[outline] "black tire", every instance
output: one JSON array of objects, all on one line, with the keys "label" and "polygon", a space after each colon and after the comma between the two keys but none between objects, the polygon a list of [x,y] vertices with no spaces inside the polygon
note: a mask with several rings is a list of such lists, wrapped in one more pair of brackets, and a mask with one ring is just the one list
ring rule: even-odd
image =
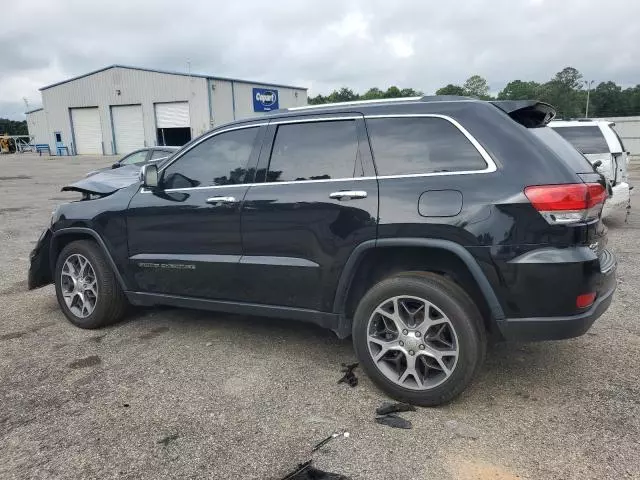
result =
[{"label": "black tire", "polygon": [[[89,329],[95,329],[112,324],[122,319],[126,311],[128,304],[127,300],[104,254],[96,243],[90,240],[81,240],[72,242],[64,247],[57,258],[54,281],[57,299],[61,309],[69,321],[80,328]],[[98,292],[93,311],[86,317],[77,316],[70,310],[65,301],[62,293],[61,276],[65,261],[74,254],[80,254],[88,260],[95,273],[97,282]]]},{"label": "black tire", "polygon": [[[404,272],[385,279],[373,286],[362,298],[355,313],[352,332],[355,352],[364,370],[376,385],[393,398],[399,401],[421,406],[436,406],[444,404],[455,398],[469,385],[484,359],[486,348],[486,334],[480,312],[468,294],[457,284],[440,275],[427,272]],[[449,318],[457,336],[459,350],[457,363],[449,377],[441,383],[429,389],[419,390],[404,387],[386,377],[379,369],[371,356],[367,342],[367,331],[369,320],[374,311],[382,302],[393,297],[404,295],[420,297],[434,304]]]}]

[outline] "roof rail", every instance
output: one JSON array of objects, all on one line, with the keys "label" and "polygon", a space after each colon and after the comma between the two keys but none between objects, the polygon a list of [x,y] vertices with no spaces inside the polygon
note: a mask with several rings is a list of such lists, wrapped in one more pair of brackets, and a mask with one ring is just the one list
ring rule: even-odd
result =
[{"label": "roof rail", "polygon": [[347,106],[351,105],[372,104],[379,103],[396,102],[415,101],[420,100],[424,97],[415,96],[417,97],[407,97],[389,98],[383,99],[363,100],[342,102],[308,105],[296,107],[292,107],[282,110],[285,111],[293,111],[311,109],[319,108],[336,107]]}]

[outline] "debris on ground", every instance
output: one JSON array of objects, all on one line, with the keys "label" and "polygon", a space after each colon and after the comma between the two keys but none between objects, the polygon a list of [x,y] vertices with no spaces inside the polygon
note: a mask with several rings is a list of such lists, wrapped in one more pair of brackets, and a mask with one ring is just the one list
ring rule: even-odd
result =
[{"label": "debris on ground", "polygon": [[342,383],[346,383],[352,387],[358,386],[358,379],[354,373],[354,370],[358,367],[358,363],[349,364],[341,363],[342,367],[341,370],[344,374],[342,378],[337,382],[338,384]]},{"label": "debris on ground", "polygon": [[312,466],[312,459],[302,464],[299,464],[296,470],[284,476],[281,480],[350,480],[350,478],[336,473],[322,471]]},{"label": "debris on ground", "polygon": [[407,412],[412,411],[416,411],[416,408],[412,405],[406,403],[398,402],[394,403],[386,402],[376,409],[376,415],[386,415],[392,413]]},{"label": "debris on ground", "polygon": [[389,426],[393,428],[406,429],[412,429],[412,423],[408,420],[394,414],[388,414],[383,416],[376,416],[375,421],[379,424]]},{"label": "debris on ground", "polygon": [[332,440],[338,437],[343,436],[344,438],[348,438],[350,434],[346,431],[337,431],[332,434],[318,443],[312,448],[312,452],[316,451],[328,443]]},{"label": "debris on ground", "polygon": [[179,438],[179,434],[177,433],[173,433],[175,434],[171,434],[164,437],[158,441],[156,443],[161,444],[166,447],[167,446],[172,442],[178,439]]},{"label": "debris on ground", "polygon": [[450,420],[445,422],[445,426],[454,433],[455,436],[463,438],[473,439],[475,440],[481,436],[480,432],[474,428],[468,425],[463,424],[455,420]]}]

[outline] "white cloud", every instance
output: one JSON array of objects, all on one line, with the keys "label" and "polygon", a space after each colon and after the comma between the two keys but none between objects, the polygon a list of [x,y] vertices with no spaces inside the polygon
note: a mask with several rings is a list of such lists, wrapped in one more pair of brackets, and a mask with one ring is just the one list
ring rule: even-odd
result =
[{"label": "white cloud", "polygon": [[417,2],[413,0],[281,0],[269,4],[256,0],[236,0],[232,2],[193,1],[183,8],[173,0],[22,0],[11,7],[14,18],[29,18],[28,22],[5,22],[0,32],[3,54],[0,72],[0,115],[21,116],[23,95],[35,105],[39,99],[38,87],[115,63],[184,71],[189,58],[193,72],[310,86],[312,94],[323,93],[345,85],[361,92],[371,87],[411,87],[430,93],[448,83],[461,83],[472,74],[484,75],[495,92],[512,79],[546,81],[565,66],[577,67],[586,78],[598,81],[612,80],[624,85],[640,83],[640,58],[636,50],[640,40],[640,22],[620,23],[620,19],[640,17],[640,2],[608,0],[604,15],[601,0],[564,0],[558,3],[539,0],[455,0],[447,2]]}]

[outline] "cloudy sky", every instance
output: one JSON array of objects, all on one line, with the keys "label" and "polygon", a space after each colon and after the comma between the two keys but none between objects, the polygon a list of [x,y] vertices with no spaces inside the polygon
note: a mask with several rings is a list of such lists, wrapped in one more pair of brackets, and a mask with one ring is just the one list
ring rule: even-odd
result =
[{"label": "cloudy sky", "polygon": [[39,87],[115,63],[186,72],[189,61],[193,72],[307,86],[312,94],[325,93],[344,85],[361,92],[373,86],[411,87],[430,93],[448,83],[462,84],[472,73],[486,77],[494,93],[512,79],[545,81],[565,66],[575,66],[587,79],[612,80],[625,86],[640,84],[640,0],[338,0],[265,0],[201,1],[149,0],[25,0],[12,3],[0,30],[0,117],[23,118],[25,96],[31,107],[40,105]]}]

